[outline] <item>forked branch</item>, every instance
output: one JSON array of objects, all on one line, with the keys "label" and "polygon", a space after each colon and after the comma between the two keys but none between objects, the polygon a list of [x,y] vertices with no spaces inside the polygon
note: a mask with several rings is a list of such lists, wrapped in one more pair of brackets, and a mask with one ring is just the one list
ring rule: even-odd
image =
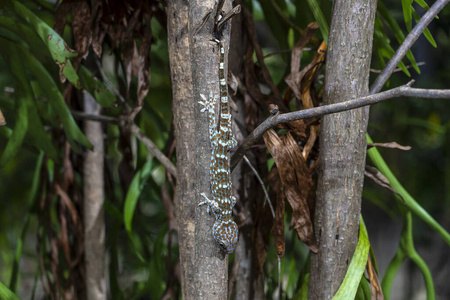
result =
[{"label": "forked branch", "polygon": [[245,154],[247,150],[259,140],[267,130],[281,124],[290,122],[296,120],[321,116],[353,109],[374,104],[396,98],[403,97],[412,97],[430,99],[450,99],[450,90],[422,89],[410,87],[414,83],[414,79],[407,84],[387,91],[367,96],[334,104],[332,104],[293,112],[273,115],[268,118],[262,123],[246,138],[242,144],[233,155],[231,159],[231,170],[233,170]]}]

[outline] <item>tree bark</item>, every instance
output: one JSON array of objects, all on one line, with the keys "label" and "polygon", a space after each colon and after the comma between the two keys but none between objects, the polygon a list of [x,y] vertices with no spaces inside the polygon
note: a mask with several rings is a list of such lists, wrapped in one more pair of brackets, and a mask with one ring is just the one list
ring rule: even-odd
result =
[{"label": "tree bark", "polygon": [[[104,201],[104,148],[102,123],[95,121],[85,121],[84,125],[84,129],[86,136],[93,145],[93,150],[86,153],[83,166],[84,182],[84,201],[83,205],[84,239],[85,266],[86,274],[86,296],[88,300],[99,300],[106,299],[105,260],[105,234],[104,211],[103,207]],[[84,96],[84,111],[89,114],[96,115],[100,114],[100,106],[90,94],[86,93]]]},{"label": "tree bark", "polygon": [[168,23],[168,43],[172,90],[172,99],[174,130],[176,142],[177,174],[177,181],[175,195],[176,214],[178,226],[178,239],[180,260],[182,299],[195,299],[195,288],[193,279],[195,275],[195,209],[197,201],[195,197],[193,169],[195,165],[195,129],[194,108],[196,104],[193,96],[191,67],[188,22],[188,2],[180,0],[168,1],[167,11]]},{"label": "tree bark", "polygon": [[[204,17],[213,10],[215,1],[177,1],[173,0],[168,2],[167,14],[168,18],[168,39],[172,86],[174,121],[177,152],[177,168],[176,207],[178,226],[178,238],[180,253],[182,291],[183,299],[227,299],[228,259],[219,249],[211,234],[214,220],[213,216],[207,213],[205,206],[198,207],[201,198],[200,193],[204,192],[208,195],[210,190],[209,167],[211,150],[210,145],[207,113],[200,113],[200,106],[197,102],[201,99],[200,94],[209,95],[210,90],[217,96],[219,92],[218,60],[217,46],[211,43],[212,35],[213,18],[207,19],[203,25]],[[223,39],[224,46],[228,49],[229,33],[228,29]],[[232,3],[228,0],[223,10],[230,9]]]},{"label": "tree bark", "polygon": [[[222,252],[212,236],[212,229],[214,221],[214,216],[207,213],[207,207],[197,205],[200,201],[203,192],[211,199],[210,178],[211,144],[209,136],[209,125],[207,113],[201,113],[201,106],[196,102],[194,106],[195,126],[195,164],[194,174],[195,182],[195,215],[195,275],[194,279],[195,291],[194,299],[227,299],[228,293],[228,256]],[[219,96],[219,73],[218,48],[215,43],[211,42],[214,25],[214,5],[216,1],[195,0],[189,2],[189,31],[191,68],[194,100],[200,100],[200,93],[208,97],[210,92]],[[221,40],[225,48],[225,78],[227,78],[227,58],[230,30],[229,23],[224,29],[224,33]],[[231,9],[231,1],[227,0],[223,8],[224,12]],[[210,12],[210,18],[205,18]]]},{"label": "tree bark", "polygon": [[[320,146],[320,163],[315,220],[315,231],[319,246],[319,254],[312,254],[311,263],[311,275],[309,283],[309,299],[331,299],[338,289],[346,273],[357,243],[366,151],[366,132],[369,107],[322,117],[321,125]],[[369,72],[372,48],[372,41],[376,8],[376,0],[338,0],[334,2],[327,55],[324,94],[324,104],[330,104],[360,97],[368,94]]]}]

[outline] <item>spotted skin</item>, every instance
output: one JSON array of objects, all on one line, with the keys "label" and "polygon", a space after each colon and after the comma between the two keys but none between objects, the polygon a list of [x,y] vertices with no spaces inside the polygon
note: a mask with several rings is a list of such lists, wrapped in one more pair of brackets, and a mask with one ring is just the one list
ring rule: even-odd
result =
[{"label": "spotted skin", "polygon": [[[227,86],[224,69],[224,48],[222,44],[219,40],[215,40],[219,46],[219,69],[220,97],[214,96],[211,91],[208,98],[201,94],[202,101],[198,101],[202,106],[201,112],[208,111],[209,123],[209,132],[212,150],[211,154],[210,171],[210,179],[212,199],[208,198],[205,193],[201,194],[204,199],[199,205],[207,204],[208,212],[212,211],[215,217],[215,222],[213,228],[213,237],[225,253],[229,254],[233,252],[238,240],[238,228],[231,215],[233,206],[236,204],[236,199],[232,194],[232,188],[230,166],[229,150],[235,147],[237,143],[233,135],[231,127],[231,114],[229,110]],[[218,125],[216,121],[215,110],[216,103],[220,98],[220,111]]]}]

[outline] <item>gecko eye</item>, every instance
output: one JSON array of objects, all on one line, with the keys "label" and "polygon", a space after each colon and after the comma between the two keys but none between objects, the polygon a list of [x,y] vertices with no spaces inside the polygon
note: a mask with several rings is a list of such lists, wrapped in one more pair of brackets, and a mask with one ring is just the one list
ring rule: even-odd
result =
[{"label": "gecko eye", "polygon": [[226,248],[225,244],[223,243],[219,243],[219,246],[223,249],[225,250]]}]

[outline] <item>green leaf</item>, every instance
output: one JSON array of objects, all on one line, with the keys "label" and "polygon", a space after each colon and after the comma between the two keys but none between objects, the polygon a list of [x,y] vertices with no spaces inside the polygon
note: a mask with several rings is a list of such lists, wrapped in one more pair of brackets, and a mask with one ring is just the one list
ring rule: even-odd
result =
[{"label": "green leaf", "polygon": [[[428,28],[425,28],[423,32],[424,35],[433,47],[437,48],[437,45],[431,33]],[[414,9],[413,11],[413,15],[416,22],[418,22],[420,21],[420,17]]]},{"label": "green leaf", "polygon": [[[394,53],[394,50],[390,46],[390,44],[388,48],[384,48],[380,49],[380,50],[382,56],[387,58],[390,59]],[[401,60],[398,65],[399,68],[409,77],[411,77],[411,75],[410,73],[403,62]]]},{"label": "green leaf", "polygon": [[9,62],[8,66],[15,82],[15,91],[16,101],[15,105],[16,111],[16,120],[12,134],[4,150],[0,159],[0,166],[3,166],[15,155],[22,144],[28,128],[28,107],[25,99],[29,96],[24,88],[20,88],[20,83],[23,81],[25,85],[29,82],[23,79],[23,71],[21,72],[19,65],[12,69],[10,56],[14,56],[16,59],[16,54],[14,48],[10,48],[11,43],[3,39],[0,39],[4,42],[0,50],[6,62]]},{"label": "green leaf", "polygon": [[[405,206],[413,212],[417,216],[421,219],[437,233],[438,233],[447,244],[450,245],[450,233],[445,230],[435,219],[431,217],[428,212],[423,209],[417,202],[406,190],[401,184],[392,172],[389,167],[386,163],[376,147],[373,147],[367,151],[368,156],[374,164],[377,169],[388,179],[391,186],[393,188],[401,195],[404,200],[404,202],[400,200],[402,205]],[[369,135],[367,135],[367,143],[373,143]]]},{"label": "green leaf", "polygon": [[[57,158],[57,152],[53,144],[50,136],[46,131],[39,116],[37,108],[34,101],[34,95],[29,80],[26,76],[26,72],[23,63],[23,57],[25,54],[21,46],[8,41],[2,38],[2,44],[4,47],[4,54],[7,59],[7,63],[15,81],[15,86],[16,104],[20,107],[17,109],[22,111],[21,105],[26,105],[26,114],[19,113],[16,122],[20,123],[27,122],[27,142],[42,150],[50,157]],[[1,159],[0,164],[5,163],[7,163]]]},{"label": "green leaf", "polygon": [[29,204],[29,210],[25,217],[25,220],[22,227],[22,231],[20,237],[17,241],[16,251],[15,252],[11,278],[10,283],[10,288],[14,293],[16,290],[16,285],[19,274],[19,266],[23,248],[23,246],[30,221],[34,204],[36,199],[39,199],[36,196],[39,185],[40,179],[41,179],[40,174],[44,156],[44,153],[41,151],[37,159],[36,166],[33,175],[33,179],[29,195],[27,201],[28,206]]},{"label": "green leaf", "polygon": [[326,43],[328,43],[329,29],[329,28],[328,24],[320,7],[316,0],[307,0],[309,6],[318,24],[323,38]]},{"label": "green leaf", "polygon": [[137,172],[132,181],[127,192],[124,207],[124,219],[125,227],[130,237],[132,237],[132,221],[137,203],[139,197],[145,185],[147,180],[151,173],[152,169],[152,160],[148,160],[138,172]]},{"label": "green leaf", "polygon": [[[383,19],[386,23],[388,27],[392,30],[397,41],[400,45],[404,40],[405,36],[403,32],[397,22],[392,16],[390,12],[389,12],[381,1],[379,1],[378,4],[378,10],[379,14]],[[406,55],[411,64],[414,68],[418,74],[420,74],[420,70],[418,66],[411,50],[408,50],[407,54]],[[381,24],[377,26],[384,26]]]},{"label": "green leaf", "polygon": [[41,63],[32,55],[28,51],[22,50],[24,62],[29,70],[30,70],[42,88],[45,87],[44,90],[48,98],[50,104],[56,111],[61,121],[69,143],[73,149],[77,151],[79,147],[76,143],[77,142],[90,149],[92,148],[92,145],[79,128],[72,116],[56,84],[51,76]]},{"label": "green leaf", "polygon": [[288,46],[287,39],[288,26],[286,22],[281,19],[284,18],[288,18],[288,16],[285,1],[272,1],[261,1],[259,2],[263,11],[266,20],[274,37],[277,39],[280,49],[287,49]]},{"label": "green leaf", "polygon": [[370,245],[368,238],[367,230],[364,223],[362,217],[360,217],[360,229],[358,242],[350,264],[348,268],[347,272],[342,283],[333,299],[334,300],[341,300],[354,299],[356,294],[367,263]]},{"label": "green leaf", "polygon": [[81,65],[79,68],[79,75],[83,86],[95,99],[102,107],[110,107],[116,102],[116,98],[114,94],[99,80],[85,67]]},{"label": "green leaf", "polygon": [[27,8],[16,0],[10,1],[2,1],[0,7],[6,8],[14,12],[29,23],[47,47],[56,64],[58,65],[63,75],[77,88],[81,88],[81,85],[78,76],[69,59],[77,56],[77,53],[70,49],[62,37],[57,34],[54,30]]},{"label": "green leaf", "polygon": [[293,300],[307,300],[308,291],[309,275],[311,274],[306,274],[303,282],[299,290],[296,295],[291,299]]},{"label": "green leaf", "polygon": [[0,283],[0,299],[5,300],[19,300],[21,299],[10,290],[1,282]]},{"label": "green leaf", "polygon": [[428,11],[429,7],[428,4],[423,0],[414,0],[414,2],[418,3],[421,7],[427,9]]},{"label": "green leaf", "polygon": [[412,0],[402,0],[402,6],[405,23],[408,31],[410,32],[412,29],[412,8],[411,3],[412,5]]}]

